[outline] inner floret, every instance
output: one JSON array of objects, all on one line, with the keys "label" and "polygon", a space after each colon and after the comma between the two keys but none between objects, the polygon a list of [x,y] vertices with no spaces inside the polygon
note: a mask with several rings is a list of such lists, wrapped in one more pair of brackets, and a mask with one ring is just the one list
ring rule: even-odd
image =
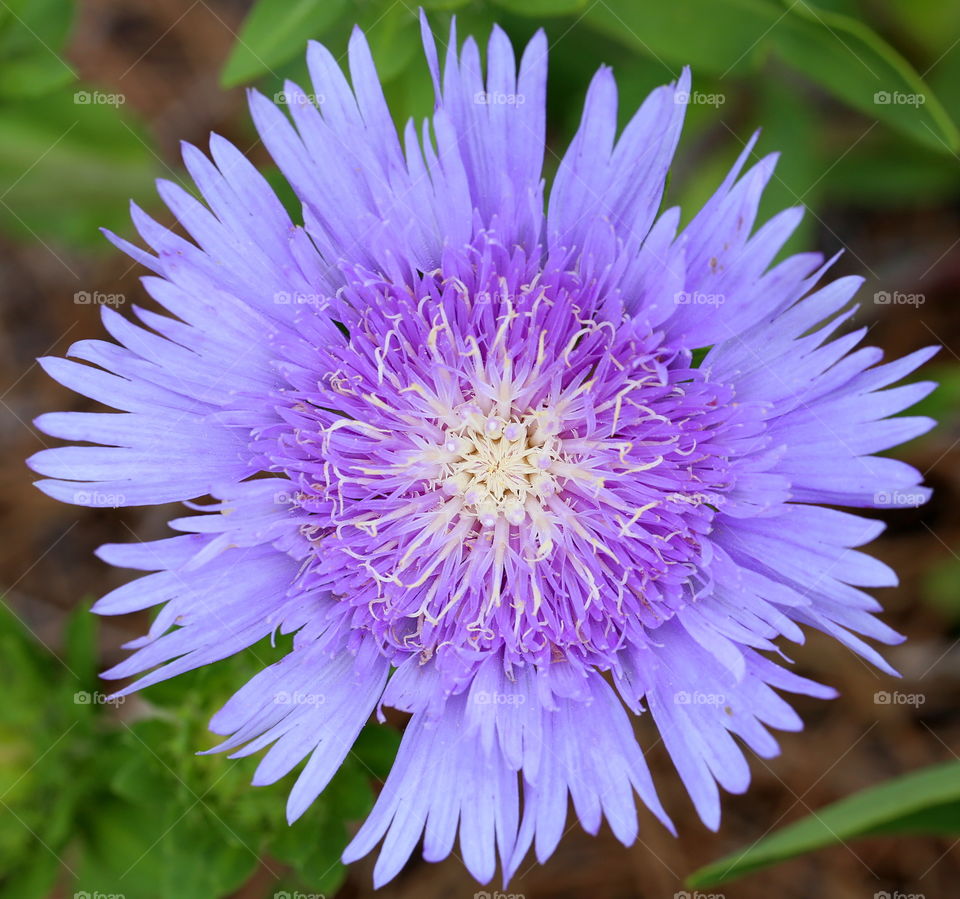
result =
[{"label": "inner floret", "polygon": [[462,427],[445,429],[442,443],[427,454],[429,461],[439,462],[443,474],[442,487],[447,496],[459,498],[464,505],[461,514],[474,514],[482,527],[493,527],[501,516],[514,525],[521,525],[529,513],[537,509],[558,490],[558,479],[562,474],[561,441],[550,431],[549,416],[541,412],[505,419],[495,415],[485,415],[479,407],[471,406],[462,412],[464,420]]},{"label": "inner floret", "polygon": [[[706,588],[697,575],[712,552],[710,536],[717,506],[739,501],[729,457],[764,451],[766,438],[759,410],[733,403],[731,390],[689,365],[689,354],[663,349],[660,334],[609,305],[603,307],[571,273],[514,274],[514,260],[492,259],[463,267],[456,278],[427,273],[414,292],[371,275],[343,294],[334,313],[347,332],[312,341],[309,354],[291,346],[283,424],[276,428],[275,464],[297,485],[294,509],[308,546],[297,586],[336,597],[354,629],[371,632],[392,659],[418,653],[422,660],[440,658],[454,679],[495,650],[512,662],[548,663],[560,657],[611,667],[624,640],[657,628]],[[487,288],[513,282],[515,290]]]}]

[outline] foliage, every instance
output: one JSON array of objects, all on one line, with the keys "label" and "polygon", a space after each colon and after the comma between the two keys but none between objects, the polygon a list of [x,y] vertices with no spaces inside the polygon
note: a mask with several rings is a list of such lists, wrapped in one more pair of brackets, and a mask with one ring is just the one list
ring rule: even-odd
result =
[{"label": "foliage", "polygon": [[[877,209],[917,202],[955,203],[959,195],[960,52],[951,52],[960,29],[960,5],[927,0],[910,3],[844,0],[670,0],[666,2],[563,0],[421,0],[442,40],[454,14],[461,34],[483,38],[496,20],[520,43],[543,24],[551,41],[548,175],[575,128],[588,81],[600,61],[615,65],[624,119],[649,90],[691,65],[695,85],[684,139],[687,147],[708,149],[671,183],[670,200],[694,209],[713,189],[752,131],[764,127],[757,153],[784,150],[764,212],[799,203],[810,208],[809,228],[825,198]],[[282,651],[266,644],[122,704],[104,702],[93,617],[81,609],[70,620],[62,659],[46,649],[9,612],[0,614],[0,672],[7,691],[0,709],[0,803],[10,814],[0,833],[0,899],[46,897],[57,882],[73,890],[186,899],[224,896],[244,883],[260,863],[281,874],[291,889],[331,893],[344,875],[338,859],[346,838],[345,822],[364,816],[371,803],[374,777],[384,777],[396,750],[396,731],[369,727],[329,789],[292,828],[282,818],[288,784],[249,789],[254,761],[194,753],[211,745],[205,722],[231,692]],[[0,231],[10,237],[81,249],[107,249],[97,227],[125,228],[127,198],[150,204],[161,153],[119,93],[80,81],[65,56],[75,15],[74,0],[3,0],[0,17]],[[220,73],[224,90],[252,85],[279,97],[288,78],[310,90],[304,56],[307,39],[323,40],[340,58],[355,23],[366,29],[390,105],[399,122],[431,111],[432,91],[419,50],[419,25],[411,5],[382,0],[256,0]],[[956,833],[960,816],[960,765],[954,763],[900,777],[836,803],[692,874],[691,887],[709,886],[837,841],[880,833]],[[956,618],[957,561],[949,558],[926,581],[926,594]],[[960,387],[955,364],[943,364],[944,389],[922,411],[954,424]],[[266,172],[295,217],[298,202],[272,168]]]},{"label": "foliage", "polygon": [[103,244],[98,227],[122,227],[129,197],[148,191],[158,162],[139,126],[124,110],[125,95],[79,83],[70,64],[61,55],[75,13],[73,0],[10,0],[0,5],[0,164],[0,229],[18,238],[81,246]]},{"label": "foliage", "polygon": [[950,761],[901,776],[847,797],[761,838],[747,848],[731,854],[696,871],[687,880],[692,888],[714,886],[767,866],[819,848],[870,835],[913,834],[955,835],[960,832],[960,761]]},{"label": "foliage", "polygon": [[116,893],[147,899],[175,896],[185,899],[208,899],[229,894],[247,880],[260,861],[293,890],[330,894],[344,877],[338,858],[347,840],[346,822],[363,817],[372,805],[372,780],[384,776],[396,747],[397,733],[386,727],[370,727],[322,797],[291,827],[283,817],[288,782],[253,790],[249,785],[254,760],[196,753],[212,745],[205,723],[227,697],[257,670],[279,657],[284,649],[263,643],[238,656],[150,689],[147,700],[108,701],[97,678],[95,618],[83,607],[71,617],[63,660],[40,645],[8,611],[0,619],[0,675],[8,690],[0,710],[0,733],[4,750],[0,760],[0,796],[13,821],[0,830],[0,898],[21,899],[47,896],[56,881],[69,884],[68,893]]}]

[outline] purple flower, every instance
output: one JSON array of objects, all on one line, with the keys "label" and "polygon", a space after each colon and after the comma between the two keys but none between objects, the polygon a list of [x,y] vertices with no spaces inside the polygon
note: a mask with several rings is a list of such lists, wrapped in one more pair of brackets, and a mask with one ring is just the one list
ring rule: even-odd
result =
[{"label": "purple flower", "polygon": [[657,214],[682,122],[690,75],[652,93],[618,138],[616,86],[608,68],[594,76],[579,130],[544,201],[546,39],[538,32],[518,65],[505,33],[493,30],[484,79],[473,39],[440,63],[427,25],[423,41],[438,100],[431,122],[397,137],[362,33],[350,40],[351,88],[328,50],[312,44],[307,55],[320,109],[293,83],[285,88],[291,118],[256,92],[250,102],[259,134],[303,203],[304,226],[295,225],[251,163],[220,136],[211,138],[211,160],[189,145],[183,158],[207,205],[167,181],[159,192],[195,244],[132,209],[148,253],[111,234],[111,240],[156,273],[144,285],[169,316],[137,308],[143,328],[104,307],[103,322],[117,343],[86,339],[43,365],[55,379],[121,413],[47,413],[37,425],[52,436],[94,444],[45,450],[30,459],[46,494],[83,505],[143,505],[215,497],[171,525],[182,534],[153,542],[103,546],[99,555],[111,564],[153,572],[102,597],[95,610],[114,615],[161,605],[150,632],[107,677],[145,676],[123,693],[224,658],[277,631],[295,634],[291,653],[244,685],[211,722],[226,748],[244,755],[268,747],[253,783],[273,783],[308,758],[289,796],[288,818],[298,817],[325,787],[373,711],[385,705],[411,713],[396,762],[373,811],[344,855],[353,861],[385,839],[374,874],[379,885],[397,874],[420,839],[431,862],[458,850],[471,874],[486,883],[499,863],[509,879],[532,844],[541,862],[553,852],[564,830],[568,794],[584,828],[595,833],[604,817],[626,845],[638,835],[634,793],[668,826],[627,713],[650,713],[703,822],[719,826],[719,791],[745,791],[750,772],[735,736],[763,758],[778,752],[768,728],[798,730],[802,722],[775,690],[828,698],[834,692],[783,668],[775,640],[802,641],[804,625],[823,630],[888,673],[891,668],[863,638],[894,644],[900,637],[872,615],[880,606],[859,588],[894,584],[890,569],[854,549],[879,534],[882,524],[827,507],[917,504],[928,497],[914,468],[876,453],[924,432],[930,419],[894,416],[929,392],[925,383],[886,389],[933,355],[928,349],[884,365],[876,348],[855,349],[866,329],[836,337],[860,278],[819,284],[828,265],[815,253],[773,261],[801,217],[791,208],[754,230],[758,202],[775,164],[768,156],[743,173],[753,141],[706,205],[680,230],[677,208]]}]

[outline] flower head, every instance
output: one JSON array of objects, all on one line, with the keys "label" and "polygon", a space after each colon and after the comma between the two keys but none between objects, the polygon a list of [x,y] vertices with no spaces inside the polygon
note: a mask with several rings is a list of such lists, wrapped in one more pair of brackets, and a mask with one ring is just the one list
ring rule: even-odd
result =
[{"label": "flower head", "polygon": [[497,654],[507,666],[567,661],[578,669],[614,666],[625,639],[641,639],[644,626],[657,627],[689,600],[690,585],[704,567],[701,540],[739,475],[727,458],[733,445],[746,460],[766,443],[757,409],[735,407],[731,390],[689,367],[690,353],[663,344],[660,334],[626,316],[619,299],[583,282],[564,253],[558,264],[509,253],[484,234],[467,253],[446,253],[440,268],[404,285],[358,271],[328,311],[348,332],[310,337],[315,354],[306,365],[292,361],[282,366],[290,382],[283,423],[260,436],[276,439],[268,454],[296,483],[291,512],[313,544],[298,581],[304,589],[342,593],[356,625],[375,636],[381,652],[396,666],[415,656],[444,672],[444,692],[463,690],[487,656]]},{"label": "flower head", "polygon": [[[843,278],[818,287],[827,266],[815,253],[773,261],[800,218],[790,209],[754,230],[758,201],[774,165],[768,157],[741,174],[754,149],[752,140],[715,194],[681,231],[678,209],[657,212],[681,125],[690,76],[653,92],[618,138],[615,81],[605,68],[591,82],[582,123],[543,202],[545,38],[537,34],[517,67],[506,35],[494,29],[483,79],[476,43],[449,51],[443,71],[427,25],[423,40],[438,99],[430,122],[397,138],[362,34],[350,40],[351,88],[326,49],[311,44],[308,59],[321,110],[288,84],[290,118],[255,92],[250,102],[261,136],[303,203],[304,225],[294,225],[257,171],[223,138],[211,138],[212,161],[189,145],[183,156],[207,206],[165,181],[159,191],[194,242],[178,237],[134,207],[134,221],[153,254],[111,238],[157,274],[144,284],[170,316],[137,309],[143,328],[104,308],[104,324],[117,342],[83,341],[44,365],[57,380],[122,412],[44,414],[37,424],[53,436],[100,445],[45,450],[30,460],[46,493],[69,502],[137,505],[215,497],[172,525],[180,536],[100,549],[109,563],[155,572],[100,599],[96,611],[113,615],[162,604],[149,634],[108,677],[147,673],[131,690],[223,658],[278,630],[295,633],[292,652],[242,687],[211,722],[226,748],[247,754],[269,746],[253,782],[273,783],[309,756],[291,792],[287,815],[295,819],[325,787],[373,710],[385,705],[412,713],[395,765],[373,812],[345,853],[354,860],[386,837],[375,872],[379,884],[396,874],[422,836],[427,859],[445,858],[459,833],[463,862],[479,880],[514,872],[532,844],[544,860],[561,839],[568,793],[583,827],[595,832],[604,816],[625,844],[637,837],[634,792],[669,828],[626,712],[650,712],[702,819],[717,827],[720,787],[745,790],[750,772],[734,735],[763,757],[778,751],[767,728],[798,729],[799,718],[773,689],[825,697],[833,693],[774,662],[775,639],[803,640],[802,625],[825,631],[884,670],[891,670],[863,637],[889,643],[899,636],[872,616],[878,605],[859,588],[893,583],[890,569],[853,549],[875,537],[881,525],[826,506],[914,505],[927,497],[913,468],[874,454],[926,430],[929,419],[894,416],[928,392],[927,383],[882,390],[922,364],[930,350],[881,366],[877,349],[855,349],[864,331],[835,336],[860,279]],[[277,702],[304,693],[324,702]]]}]

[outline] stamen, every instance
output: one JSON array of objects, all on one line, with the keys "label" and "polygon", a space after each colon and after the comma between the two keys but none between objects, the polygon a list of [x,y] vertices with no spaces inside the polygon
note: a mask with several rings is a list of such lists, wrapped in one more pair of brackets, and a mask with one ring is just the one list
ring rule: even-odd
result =
[{"label": "stamen", "polygon": [[540,505],[558,492],[556,479],[567,466],[563,460],[562,441],[546,432],[541,426],[544,416],[542,411],[507,418],[486,414],[473,403],[461,408],[461,426],[444,432],[441,447],[425,448],[420,456],[422,462],[442,458],[442,489],[447,496],[461,498],[467,514],[473,515],[483,528],[494,527],[500,520],[519,527],[527,518],[526,503],[531,500]]}]

